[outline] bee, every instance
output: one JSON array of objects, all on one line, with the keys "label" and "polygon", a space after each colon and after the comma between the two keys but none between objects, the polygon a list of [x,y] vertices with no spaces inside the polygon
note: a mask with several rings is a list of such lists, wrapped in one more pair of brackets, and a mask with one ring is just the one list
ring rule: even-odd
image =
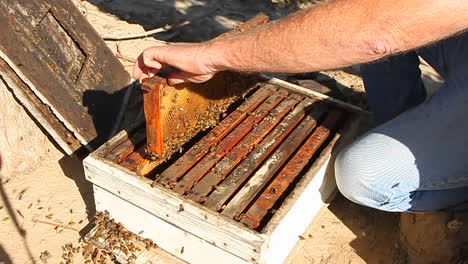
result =
[{"label": "bee", "polygon": [[24,189],[21,191],[20,192],[18,195],[18,200],[22,200],[23,196],[27,189],[26,187],[25,189]]},{"label": "bee", "polygon": [[21,212],[20,210],[16,209],[16,211],[18,214],[19,215],[23,218],[24,218],[24,216]]},{"label": "bee", "polygon": [[47,219],[52,219],[53,215],[54,214],[49,214],[45,216]]},{"label": "bee", "polygon": [[182,245],[180,252],[180,254],[184,254],[185,249],[184,248]]},{"label": "bee", "polygon": [[180,212],[184,211],[184,207],[183,204],[179,204],[179,207],[178,211]]}]

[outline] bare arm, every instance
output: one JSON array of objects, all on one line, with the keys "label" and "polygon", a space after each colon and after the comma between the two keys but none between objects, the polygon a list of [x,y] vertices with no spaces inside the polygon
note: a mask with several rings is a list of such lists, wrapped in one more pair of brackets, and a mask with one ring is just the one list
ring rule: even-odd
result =
[{"label": "bare arm", "polygon": [[345,0],[337,0],[328,4],[313,8],[228,39],[221,39],[193,45],[175,45],[151,48],[144,51],[136,64],[134,71],[134,79],[142,79],[148,77],[148,72],[156,72],[162,67],[169,65],[180,69],[168,78],[172,84],[184,81],[204,82],[219,70],[232,70],[256,72],[278,72],[291,73],[316,71],[372,61],[395,53],[420,47],[468,29],[468,1],[464,0]]}]

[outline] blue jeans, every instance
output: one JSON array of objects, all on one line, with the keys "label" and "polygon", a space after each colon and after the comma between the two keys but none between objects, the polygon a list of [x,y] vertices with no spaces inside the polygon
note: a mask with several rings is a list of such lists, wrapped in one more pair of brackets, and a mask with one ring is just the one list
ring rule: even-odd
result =
[{"label": "blue jeans", "polygon": [[[335,163],[335,168],[337,185],[342,194],[349,199],[360,204],[386,211],[405,212],[430,211],[446,208],[468,200],[468,32],[439,42],[431,46],[385,59],[362,67],[363,76],[370,107],[381,124],[367,133],[345,148],[338,156]],[[419,69],[419,60],[417,55],[423,57],[445,80],[441,88],[431,97],[427,99]]]}]

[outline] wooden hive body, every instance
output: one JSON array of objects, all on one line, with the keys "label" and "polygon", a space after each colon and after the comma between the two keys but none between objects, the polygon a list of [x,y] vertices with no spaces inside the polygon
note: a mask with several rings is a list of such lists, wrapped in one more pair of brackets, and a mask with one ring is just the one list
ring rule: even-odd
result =
[{"label": "wooden hive body", "polygon": [[309,94],[309,99],[317,100],[346,114],[343,124],[329,139],[311,164],[281,202],[276,212],[259,228],[250,228],[245,225],[248,221],[240,222],[225,216],[222,212],[209,209],[187,195],[179,193],[138,174],[108,158],[110,153],[118,146],[128,141],[134,132],[121,132],[84,160],[86,178],[93,183],[97,211],[108,211],[113,218],[120,222],[129,230],[143,237],[151,239],[166,251],[190,263],[283,263],[320,208],[336,191],[333,169],[334,156],[340,147],[354,137],[357,131],[361,114],[350,106],[332,99],[328,100],[314,96],[305,90],[280,81],[265,81],[279,89],[293,89],[295,93],[302,92]]}]

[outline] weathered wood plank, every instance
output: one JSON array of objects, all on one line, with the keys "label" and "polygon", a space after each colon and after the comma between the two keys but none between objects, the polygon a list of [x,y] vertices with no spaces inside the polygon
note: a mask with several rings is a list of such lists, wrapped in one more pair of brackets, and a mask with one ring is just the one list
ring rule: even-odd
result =
[{"label": "weathered wood plank", "polygon": [[138,148],[125,158],[122,161],[119,165],[131,171],[136,172],[139,165],[144,159],[145,151],[146,147],[145,146],[141,146]]},{"label": "weathered wood plank", "polygon": [[82,144],[101,143],[108,137],[119,112],[120,106],[124,93],[121,89],[125,88],[129,83],[129,76],[122,66],[92,27],[69,0],[50,0],[44,1],[32,0],[5,0],[0,2],[0,55],[41,101],[49,106],[54,115],[61,121],[68,130],[72,131]]},{"label": "weathered wood plank", "polygon": [[287,95],[287,90],[279,90],[271,96],[252,113],[228,135],[215,147],[215,149],[206,156],[179,181],[172,190],[177,193],[183,194],[191,188],[195,182],[202,178],[214,165],[218,161],[229,151],[259,122],[268,114],[268,112],[283,100]]},{"label": "weathered wood plank", "polygon": [[[4,80],[6,84],[5,84],[24,106],[29,112],[38,122],[42,127],[46,129],[58,144],[67,154],[71,154],[79,148],[81,147],[80,142],[75,138],[71,132],[67,130],[51,111],[48,106],[41,102],[38,98],[3,59],[0,58],[0,73],[2,80]],[[23,143],[17,142],[17,144],[25,144]]]},{"label": "weathered wood plank", "polygon": [[274,109],[245,137],[220,161],[216,165],[213,170],[203,177],[189,192],[187,198],[196,201],[201,202],[209,192],[213,190],[213,186],[217,185],[264,137],[271,131],[294,106],[300,101],[300,95],[293,95],[282,101],[275,109]]},{"label": "weathered wood plank", "polygon": [[301,173],[301,172],[329,136],[331,132],[337,125],[339,120],[341,120],[341,112],[333,109],[327,116],[325,120],[312,134],[293,157],[288,162],[279,173],[248,209],[246,213],[242,215],[241,223],[242,223],[249,227],[254,229],[258,227],[265,216],[289,186]]},{"label": "weathered wood plank", "polygon": [[126,140],[120,144],[112,150],[106,155],[106,159],[111,160],[117,163],[117,164],[121,163],[124,159],[134,151],[137,146],[145,140],[146,136],[145,130],[144,129],[140,129],[133,134]]},{"label": "weathered wood plank", "polygon": [[245,181],[253,172],[283,140],[303,118],[305,114],[305,109],[311,105],[313,101],[309,99],[305,99],[272,131],[272,133],[265,138],[254,151],[253,151],[239,164],[237,168],[229,174],[226,178],[208,197],[204,204],[206,207],[216,211],[219,211],[224,204],[232,195]]},{"label": "weathered wood plank", "polygon": [[285,140],[254,174],[242,188],[239,192],[237,192],[230,202],[226,206],[226,207],[222,212],[222,214],[230,218],[237,218],[244,210],[252,200],[258,193],[261,188],[270,180],[287,159],[292,154],[315,127],[319,119],[323,113],[324,109],[318,106],[308,115],[304,119],[301,123]]}]

